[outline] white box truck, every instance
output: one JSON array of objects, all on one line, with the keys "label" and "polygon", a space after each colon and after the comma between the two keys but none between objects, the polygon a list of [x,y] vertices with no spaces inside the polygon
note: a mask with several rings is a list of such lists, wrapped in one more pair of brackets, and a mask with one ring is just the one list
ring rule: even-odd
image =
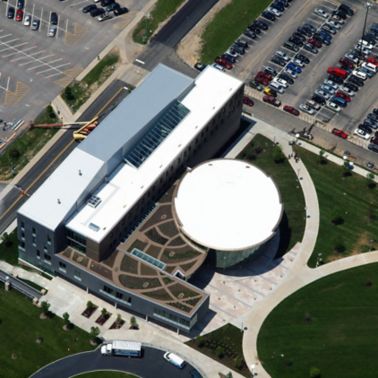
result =
[{"label": "white box truck", "polygon": [[119,340],[114,340],[104,343],[101,347],[101,354],[104,355],[122,356],[133,357],[142,357],[142,344],[139,342]]}]

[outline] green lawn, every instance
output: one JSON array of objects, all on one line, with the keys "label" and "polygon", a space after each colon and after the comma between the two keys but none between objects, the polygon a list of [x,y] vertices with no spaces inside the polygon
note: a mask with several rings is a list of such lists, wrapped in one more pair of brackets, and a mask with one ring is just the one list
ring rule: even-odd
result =
[{"label": "green lawn", "polygon": [[137,376],[126,373],[118,372],[114,371],[110,371],[106,370],[108,371],[97,371],[88,373],[84,373],[79,375],[73,376],[76,378],[136,378]]},{"label": "green lawn", "polygon": [[[0,180],[9,180],[16,176],[16,175],[37,153],[57,131],[56,129],[39,129],[30,129],[21,135],[11,143],[0,157]],[[42,123],[53,123],[58,121],[58,119],[50,106],[46,107],[34,121],[35,124]]]},{"label": "green lawn", "polygon": [[247,147],[241,153],[237,158],[245,160],[260,168],[273,179],[278,187],[284,207],[284,212],[280,227],[280,242],[279,255],[282,255],[293,247],[295,243],[302,240],[305,224],[305,205],[303,193],[299,184],[295,173],[285,157],[281,163],[276,163],[274,160],[276,152],[274,143],[261,135],[256,135]]},{"label": "green lawn", "polygon": [[0,245],[0,260],[3,260],[13,265],[17,265],[18,263],[18,246],[17,231],[15,230],[6,237]]},{"label": "green lawn", "polygon": [[378,364],[378,345],[376,338],[378,331],[378,308],[377,304],[378,292],[378,282],[377,278],[378,264],[371,264],[335,274],[313,283],[290,296],[275,308],[265,321],[258,336],[258,354],[265,368],[273,378],[299,378],[310,377],[310,368],[320,368],[321,378],[355,378],[359,377],[370,378],[377,378]]},{"label": "green lawn", "polygon": [[[1,287],[0,292],[0,333],[1,337],[0,350],[0,377],[13,378],[27,377],[34,372],[48,363],[67,355],[87,350],[93,349],[89,343],[89,335],[83,331],[77,328],[67,331],[62,330],[63,320],[55,316],[45,320],[40,320],[39,317],[41,310],[33,305],[30,301],[20,294],[15,291],[5,292]],[[37,338],[41,338],[41,343],[36,342]]]},{"label": "green lawn", "polygon": [[243,332],[236,327],[230,324],[226,324],[226,325],[210,333],[187,342],[189,346],[216,360],[220,361],[221,363],[230,368],[238,371],[245,376],[249,376],[249,371],[244,360],[242,348],[242,342]]},{"label": "green lawn", "polygon": [[82,81],[74,81],[65,88],[61,95],[64,100],[71,109],[74,112],[80,108],[88,99],[93,91],[99,87],[116,69],[119,58],[119,54],[115,52],[111,52],[102,59],[96,65],[83,79]]},{"label": "green lawn", "polygon": [[301,149],[298,152],[306,166],[314,182],[318,196],[320,211],[320,223],[319,232],[314,252],[308,263],[313,268],[316,264],[318,253],[322,254],[322,259],[326,262],[350,255],[368,251],[372,249],[378,249],[378,197],[377,188],[369,188],[367,178],[354,174],[344,177],[346,169],[332,163],[320,164],[320,157]]},{"label": "green lawn", "polygon": [[133,41],[142,44],[147,44],[149,40],[157,28],[158,28],[159,24],[169,18],[171,15],[175,13],[178,8],[185,0],[158,0],[154,7],[150,13],[149,17],[145,17],[140,21],[136,27],[133,32]]},{"label": "green lawn", "polygon": [[206,28],[202,36],[202,43],[201,62],[210,63],[214,61],[215,57],[221,54],[240,36],[247,26],[251,24],[269,4],[272,0],[233,0],[230,4],[226,6],[219,12],[216,15]]}]

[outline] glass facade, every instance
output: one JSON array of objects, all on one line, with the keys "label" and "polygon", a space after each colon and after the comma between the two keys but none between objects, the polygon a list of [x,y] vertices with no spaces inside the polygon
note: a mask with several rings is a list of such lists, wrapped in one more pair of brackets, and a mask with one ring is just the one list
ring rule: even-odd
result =
[{"label": "glass facade", "polygon": [[138,168],[152,153],[171,132],[182,120],[189,112],[189,110],[177,101],[174,101],[153,124],[149,129],[146,134],[142,136],[138,142],[134,146],[124,157],[125,161],[131,165]]},{"label": "glass facade", "polygon": [[219,268],[227,268],[232,266],[242,261],[247,258],[255,252],[258,248],[259,247],[254,247],[256,248],[253,248],[241,251],[216,251],[216,267]]}]

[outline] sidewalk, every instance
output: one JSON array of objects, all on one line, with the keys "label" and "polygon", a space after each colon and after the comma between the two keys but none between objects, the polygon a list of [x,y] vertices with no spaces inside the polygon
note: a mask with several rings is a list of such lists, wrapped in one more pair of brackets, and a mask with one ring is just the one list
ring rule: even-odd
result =
[{"label": "sidewalk", "polygon": [[[219,372],[226,374],[230,371],[230,369],[195,350],[185,345],[184,342],[190,340],[186,336],[179,334],[138,317],[136,319],[139,326],[139,330],[130,330],[129,327],[132,314],[119,309],[107,302],[58,277],[54,277],[51,281],[47,280],[46,288],[49,292],[42,298],[49,303],[51,311],[61,317],[63,313],[67,312],[70,316],[70,321],[77,326],[89,332],[92,326],[100,328],[100,335],[105,339],[123,339],[137,341],[150,345],[159,349],[170,350],[178,353],[186,360],[203,372],[204,376],[210,378],[217,377]],[[98,307],[88,320],[82,314],[89,300]],[[103,308],[113,315],[101,326],[95,322],[100,315]],[[109,328],[116,319],[119,314],[125,322],[121,329],[111,330]],[[241,375],[233,371],[233,378],[242,378]]]}]

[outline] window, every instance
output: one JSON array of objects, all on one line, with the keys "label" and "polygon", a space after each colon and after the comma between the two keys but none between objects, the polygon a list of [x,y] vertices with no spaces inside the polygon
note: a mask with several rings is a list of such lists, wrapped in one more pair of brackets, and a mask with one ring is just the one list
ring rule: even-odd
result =
[{"label": "window", "polygon": [[112,294],[113,290],[110,288],[104,285],[103,290],[105,292],[109,294]]},{"label": "window", "polygon": [[21,249],[25,249],[25,242],[23,241],[22,240],[19,244],[19,246]]},{"label": "window", "polygon": [[36,254],[37,258],[40,258],[40,251],[41,250],[37,249]]},{"label": "window", "polygon": [[[121,299],[122,301],[123,297],[123,294],[119,292],[116,292],[116,297],[117,299]],[[131,299],[130,297],[129,299]]]},{"label": "window", "polygon": [[50,245],[51,245],[51,238],[48,234],[47,239],[47,244]]},{"label": "window", "polygon": [[79,281],[80,281],[82,280],[81,275],[81,271],[77,270],[75,270],[74,274],[74,278]]},{"label": "window", "polygon": [[[47,261],[51,261],[51,256],[48,254],[44,253],[44,259]],[[37,250],[37,255],[39,252],[39,250]]]},{"label": "window", "polygon": [[59,268],[67,269],[66,268],[66,264],[62,262],[59,262]]},{"label": "window", "polygon": [[36,234],[36,230],[33,226],[32,231],[32,235],[35,236]]}]

